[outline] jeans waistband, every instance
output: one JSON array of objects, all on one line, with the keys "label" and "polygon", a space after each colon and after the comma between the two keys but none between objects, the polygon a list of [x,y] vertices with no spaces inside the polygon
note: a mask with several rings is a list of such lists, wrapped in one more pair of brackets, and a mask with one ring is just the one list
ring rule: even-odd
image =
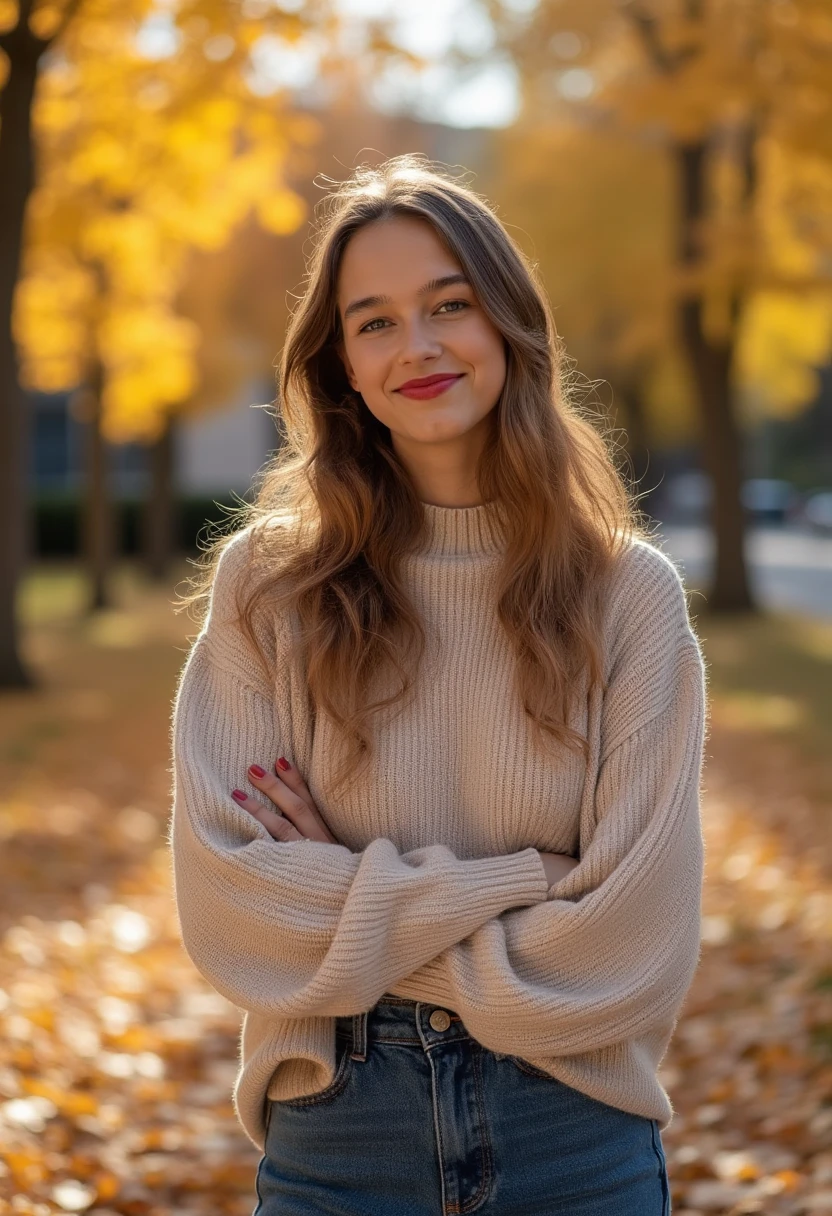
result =
[{"label": "jeans waistband", "polygon": [[336,1034],[352,1040],[352,1056],[356,1059],[365,1060],[370,1045],[374,1042],[421,1046],[425,1051],[436,1043],[471,1037],[460,1016],[448,1007],[385,995],[367,1012],[336,1017]]}]

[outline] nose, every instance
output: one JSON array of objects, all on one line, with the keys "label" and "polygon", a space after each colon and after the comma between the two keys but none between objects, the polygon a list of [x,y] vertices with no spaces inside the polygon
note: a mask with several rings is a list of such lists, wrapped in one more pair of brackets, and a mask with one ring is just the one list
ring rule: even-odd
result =
[{"label": "nose", "polygon": [[397,358],[399,363],[403,366],[420,363],[433,358],[438,358],[442,352],[442,346],[431,333],[429,327],[421,316],[417,315],[401,323],[400,330],[401,340]]}]

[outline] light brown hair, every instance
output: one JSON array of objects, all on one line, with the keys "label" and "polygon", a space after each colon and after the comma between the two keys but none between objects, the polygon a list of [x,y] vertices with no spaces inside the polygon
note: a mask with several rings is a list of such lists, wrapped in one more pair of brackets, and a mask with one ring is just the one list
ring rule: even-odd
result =
[{"label": "light brown hair", "polygon": [[[498,616],[517,657],[517,692],[539,735],[586,752],[587,742],[566,724],[570,697],[582,669],[591,683],[601,680],[602,586],[615,556],[634,534],[643,535],[633,500],[615,464],[611,447],[583,406],[536,269],[500,221],[493,206],[444,167],[417,154],[405,154],[375,166],[360,165],[320,202],[304,292],[291,315],[279,369],[278,423],[282,419],[286,440],[260,471],[254,500],[232,510],[242,528],[251,524],[251,566],[263,577],[241,608],[240,623],[266,662],[252,623],[255,608],[265,602],[270,612],[295,614],[311,704],[326,711],[344,733],[348,758],[335,780],[345,780],[372,751],[369,721],[373,713],[400,700],[411,686],[424,647],[424,630],[400,578],[401,557],[422,543],[424,512],[412,480],[393,448],[388,428],[380,424],[350,385],[336,347],[342,335],[336,300],[340,262],[351,236],[366,225],[395,216],[419,217],[430,225],[467,274],[479,304],[504,339],[507,362],[506,382],[492,414],[494,424],[477,471],[480,492],[499,514],[505,547],[494,593]],[[219,558],[229,535],[209,542],[194,592],[181,606],[208,595]],[[371,682],[381,666],[396,673],[401,685],[393,695],[371,699]]]}]

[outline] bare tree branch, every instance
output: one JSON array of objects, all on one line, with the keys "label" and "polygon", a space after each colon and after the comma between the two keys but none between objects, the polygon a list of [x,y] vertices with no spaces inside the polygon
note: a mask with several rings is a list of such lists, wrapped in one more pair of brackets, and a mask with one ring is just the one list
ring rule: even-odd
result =
[{"label": "bare tree branch", "polygon": [[21,62],[33,57],[36,62],[39,52],[40,40],[34,36],[29,27],[29,18],[33,0],[20,0],[16,25],[0,35],[0,47],[13,62]]},{"label": "bare tree branch", "polygon": [[[655,15],[645,11],[643,7],[632,0],[625,0],[621,7],[631,21],[653,66],[662,74],[670,75],[696,53],[696,48],[691,46],[679,49],[675,55],[670,54],[662,44],[660,36],[660,20]],[[702,18],[703,5],[696,0],[692,0],[687,7],[692,20],[698,20]]]},{"label": "bare tree branch", "polygon": [[669,73],[673,71],[674,64],[662,44],[659,35],[659,23],[655,16],[644,11],[640,6],[633,3],[625,3],[622,7],[625,13],[630,19],[653,66],[662,73]]},{"label": "bare tree branch", "polygon": [[58,26],[48,38],[41,38],[33,33],[29,24],[33,0],[20,0],[17,24],[0,35],[0,48],[13,62],[37,61],[40,57],[65,31],[80,7],[83,0],[69,0],[65,8]]}]

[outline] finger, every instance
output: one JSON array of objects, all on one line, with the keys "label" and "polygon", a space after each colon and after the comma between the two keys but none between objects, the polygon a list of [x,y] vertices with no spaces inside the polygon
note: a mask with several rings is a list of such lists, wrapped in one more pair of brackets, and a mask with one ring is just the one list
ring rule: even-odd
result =
[{"label": "finger", "polygon": [[306,801],[310,808],[315,809],[314,801],[306,783],[296,765],[291,764],[285,757],[281,756],[275,763],[274,769],[276,774],[293,792]]},{"label": "finger", "polygon": [[266,773],[258,764],[249,767],[248,778],[257,789],[263,792],[298,829],[305,838],[329,842],[334,840],[312,804],[308,803],[291,789],[279,776]]},{"label": "finger", "polygon": [[275,811],[254,799],[246,796],[241,797],[242,791],[235,791],[232,795],[236,803],[248,812],[262,824],[275,840],[291,841],[305,838],[290,821]]},{"label": "finger", "polygon": [[259,764],[251,764],[248,769],[247,778],[252,785],[274,803],[281,813],[285,813],[290,806],[298,801],[297,796],[274,774],[269,774]]},{"label": "finger", "polygon": [[284,784],[290,788],[308,806],[314,822],[321,834],[320,838],[332,843],[338,843],[315,804],[307,785],[296,765],[292,765],[286,758],[281,756],[275,763],[275,771]]}]

